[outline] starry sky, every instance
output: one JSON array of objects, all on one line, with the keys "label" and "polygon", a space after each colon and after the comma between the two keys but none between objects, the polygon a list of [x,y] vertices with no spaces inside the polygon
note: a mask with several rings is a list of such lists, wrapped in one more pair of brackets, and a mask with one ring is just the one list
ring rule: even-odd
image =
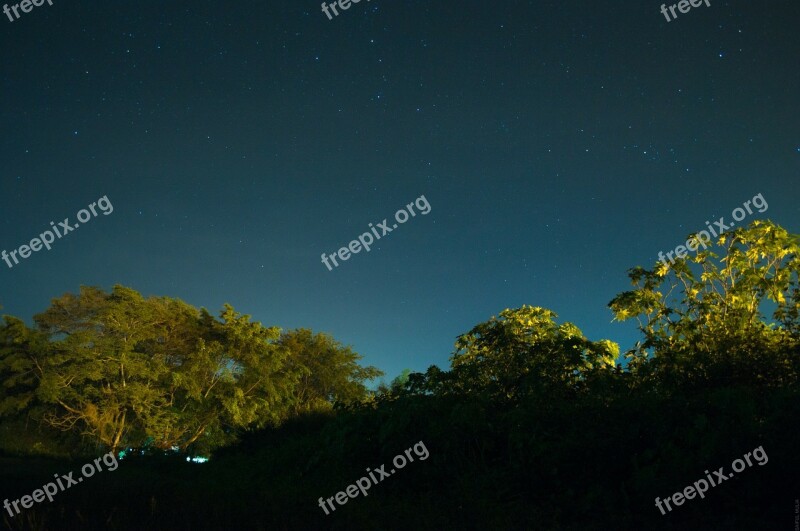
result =
[{"label": "starry sky", "polygon": [[[670,251],[698,230],[761,192],[769,208],[746,219],[769,219],[800,233],[799,3],[793,0],[712,0],[667,23],[657,2],[583,1],[361,1],[329,21],[317,0],[224,3],[199,0],[96,2],[53,0],[14,21],[0,19],[2,78],[0,165],[0,249],[11,251],[105,195],[114,207],[112,215],[100,215],[10,269],[0,261],[0,302],[4,312],[29,320],[55,297],[84,285],[133,287],[146,295],[168,295],[217,313],[225,301],[264,324],[328,332],[393,377],[405,368],[422,371],[432,364],[446,366],[456,336],[504,309],[527,304],[546,307],[579,326],[590,339],[612,338],[625,350],[638,338],[634,323],[615,323],[605,304],[628,287],[627,268],[654,265],[659,251]],[[423,194],[432,207],[330,272],[319,256],[332,253]]]}]

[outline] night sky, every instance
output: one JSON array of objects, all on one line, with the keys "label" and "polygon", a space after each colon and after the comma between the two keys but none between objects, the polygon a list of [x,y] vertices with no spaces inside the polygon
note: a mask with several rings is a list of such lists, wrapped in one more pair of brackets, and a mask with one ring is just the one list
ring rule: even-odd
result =
[{"label": "night sky", "polygon": [[[393,377],[405,368],[422,371],[432,364],[446,366],[456,336],[508,307],[543,306],[579,326],[591,340],[610,338],[627,350],[638,336],[633,323],[614,323],[607,302],[629,287],[627,268],[654,265],[659,251],[670,251],[695,232],[761,192],[769,208],[745,219],[771,219],[794,233],[800,232],[800,57],[800,4],[795,0],[761,2],[712,0],[667,23],[657,1],[512,2],[363,0],[329,21],[317,0],[282,2],[139,1],[91,2],[52,0],[13,21],[0,17],[2,84],[0,159],[0,248],[10,252],[81,209],[105,195],[114,207],[11,268],[0,261],[0,301],[4,312],[30,321],[52,298],[84,285],[133,287],[144,294],[177,297],[217,314],[224,302],[268,325],[328,332]],[[423,194],[432,207],[331,271],[320,261],[380,222]]]}]

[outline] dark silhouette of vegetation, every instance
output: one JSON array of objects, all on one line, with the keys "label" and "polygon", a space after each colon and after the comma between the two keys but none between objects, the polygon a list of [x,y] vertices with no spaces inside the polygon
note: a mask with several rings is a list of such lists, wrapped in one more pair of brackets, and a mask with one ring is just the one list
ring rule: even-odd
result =
[{"label": "dark silhouette of vegetation", "polygon": [[[282,333],[253,322],[226,306],[218,320],[175,299],[147,298],[118,285],[110,294],[90,287],[55,300],[32,329],[8,316],[0,332],[0,440],[2,497],[19,498],[49,480],[53,473],[78,469],[84,456],[108,448],[136,448],[113,473],[106,473],[4,522],[8,529],[511,529],[792,529],[795,499],[800,496],[800,281],[800,241],[771,222],[756,222],[720,237],[716,246],[666,265],[630,270],[633,289],[614,297],[609,306],[617,320],[638,319],[643,338],[619,359],[620,348],[610,340],[591,341],[572,323],[557,324],[554,311],[530,306],[506,310],[457,338],[449,371],[432,365],[425,373],[405,374],[369,393],[363,383],[381,375],[375,368],[358,366],[358,355],[329,337],[303,329]],[[318,498],[331,496],[422,439],[431,457],[384,481],[327,517],[317,505]],[[665,498],[760,445],[770,459],[662,516],[654,498]],[[184,458],[199,451],[214,453],[208,464],[191,464]]]}]

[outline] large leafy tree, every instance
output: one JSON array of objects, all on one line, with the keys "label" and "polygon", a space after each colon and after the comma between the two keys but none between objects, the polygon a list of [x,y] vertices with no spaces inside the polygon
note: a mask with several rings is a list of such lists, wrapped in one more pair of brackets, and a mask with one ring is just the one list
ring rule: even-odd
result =
[{"label": "large leafy tree", "polygon": [[141,436],[147,430],[143,423],[153,410],[164,406],[158,383],[170,373],[163,363],[152,363],[142,345],[158,338],[158,316],[139,294],[127,288],[116,287],[110,295],[97,288],[83,287],[78,295],[68,294],[53,300],[50,309],[34,317],[39,329],[52,341],[46,345],[45,355],[36,361],[37,385],[35,395],[43,403],[53,406],[43,418],[49,425],[66,430],[77,428],[107,447],[115,450],[124,443]]},{"label": "large leafy tree", "polygon": [[295,401],[294,390],[301,372],[287,364],[287,352],[275,345],[280,330],[275,327],[264,327],[259,323],[250,321],[250,316],[239,314],[229,305],[225,305],[219,321],[202,309],[195,320],[189,320],[147,348],[155,362],[169,367],[169,376],[162,383],[166,407],[155,409],[147,420],[148,434],[154,446],[161,448],[177,447],[184,449],[200,440],[206,448],[229,442],[241,428],[262,427],[267,424],[276,424],[285,418]]},{"label": "large leafy tree", "polygon": [[222,443],[242,428],[277,422],[285,418],[294,399],[293,392],[301,371],[286,362],[287,352],[275,344],[280,332],[277,328],[265,328],[226,304],[219,320],[176,299],[150,297],[146,299],[132,289],[116,285],[110,294],[96,288],[82,287],[78,295],[68,294],[53,300],[50,309],[35,317],[36,330],[28,329],[21,321],[8,317],[0,334],[0,373],[4,382],[0,402],[0,415],[38,407],[42,421],[61,430],[79,430],[91,439],[111,449],[149,444],[159,448],[179,447],[184,450],[204,437],[206,446]]},{"label": "large leafy tree", "polygon": [[553,311],[538,307],[524,306],[520,308],[503,310],[500,315],[478,325],[457,339],[455,352],[452,358],[453,371],[464,385],[488,389],[506,398],[512,398],[517,394],[539,389],[549,391],[575,391],[583,388],[594,372],[614,369],[619,347],[608,339],[595,342],[586,339],[578,327],[569,322],[558,325],[555,321],[556,315]]},{"label": "large leafy tree", "polygon": [[608,340],[589,341],[573,323],[556,324],[556,313],[540,307],[523,306],[516,309],[506,309],[498,316],[478,325],[458,338],[455,345],[456,350],[451,358],[452,371],[446,372],[434,366],[424,375],[410,374],[407,386],[410,391],[437,394],[481,394],[503,400],[515,400],[532,394],[573,393],[584,391],[594,378],[612,374],[619,351],[618,345]]},{"label": "large leafy tree", "polygon": [[[797,280],[800,269],[800,247],[797,236],[768,221],[755,221],[748,227],[741,227],[719,237],[715,246],[677,259],[674,264],[658,263],[651,271],[637,266],[628,273],[635,288],[619,295],[608,304],[619,321],[636,317],[644,337],[627,355],[632,368],[648,381],[654,381],[659,373],[663,382],[678,379],[682,381],[716,381],[730,383],[736,379],[754,384],[781,385],[797,379],[797,349],[800,336],[800,285]],[[765,316],[772,313],[771,321]]]},{"label": "large leafy tree", "polygon": [[363,358],[348,346],[344,346],[325,333],[313,333],[310,329],[301,328],[284,332],[277,343],[287,351],[289,364],[301,372],[295,393],[296,398],[294,412],[330,409],[334,403],[350,404],[366,399],[369,393],[364,382],[383,376],[383,372],[372,366],[363,367],[358,362]]}]

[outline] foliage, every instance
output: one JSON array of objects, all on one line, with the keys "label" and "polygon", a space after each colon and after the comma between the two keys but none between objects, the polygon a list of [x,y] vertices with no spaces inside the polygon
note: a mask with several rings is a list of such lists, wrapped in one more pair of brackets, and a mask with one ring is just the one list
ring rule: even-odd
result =
[{"label": "foliage", "polygon": [[288,363],[301,373],[294,390],[295,402],[293,410],[294,414],[310,411],[330,409],[334,403],[348,404],[363,400],[368,394],[364,382],[382,376],[383,372],[372,366],[362,367],[358,362],[363,358],[349,347],[345,347],[323,332],[315,334],[309,329],[300,329],[283,332],[277,344],[288,351]]},{"label": "foliage", "polygon": [[619,346],[608,340],[594,342],[587,340],[573,323],[555,324],[556,313],[544,308],[525,306],[518,309],[507,309],[500,313],[500,317],[478,325],[458,338],[455,352],[451,359],[456,388],[463,392],[487,391],[490,395],[510,399],[534,392],[573,392],[583,388],[593,372],[613,369],[619,352]]},{"label": "foliage", "polygon": [[[635,289],[618,295],[608,304],[619,321],[637,317],[644,339],[626,354],[632,368],[647,382],[704,381],[714,383],[742,382],[751,385],[786,385],[798,380],[797,352],[800,329],[800,285],[797,280],[800,269],[800,246],[797,237],[770,222],[755,221],[751,225],[720,236],[717,243],[726,253],[721,257],[710,249],[677,259],[675,264],[658,263],[652,271],[636,267],[628,272]],[[769,307],[776,322],[766,322],[763,313]]]},{"label": "foliage", "polygon": [[218,319],[177,299],[151,297],[146,299],[132,289],[116,285],[110,294],[94,287],[82,287],[78,295],[68,294],[53,300],[50,308],[35,317],[36,328],[30,329],[18,319],[9,316],[0,330],[0,374],[3,378],[0,416],[27,414],[58,430],[81,433],[89,440],[113,450],[126,447],[207,451],[233,440],[241,430],[278,424],[294,412],[331,405],[334,400],[358,401],[367,395],[362,381],[380,375],[376,368],[357,365],[358,355],[326,336],[302,330],[281,335],[277,327],[267,328],[225,305]]},{"label": "foliage", "polygon": [[[526,529],[590,530],[779,529],[791,518],[800,469],[800,414],[797,238],[769,222],[757,222],[719,238],[717,247],[671,264],[630,270],[634,287],[609,303],[617,320],[638,318],[643,339],[626,353],[628,364],[615,366],[619,348],[609,340],[590,341],[571,323],[557,324],[553,311],[529,306],[506,310],[458,337],[448,370],[432,366],[424,373],[405,373],[370,395],[363,383],[380,372],[357,365],[358,356],[328,336],[301,329],[279,335],[226,307],[220,320],[168,299],[138,300],[135,293],[119,291],[120,305],[102,302],[115,294],[92,293],[55,305],[35,330],[8,316],[0,334],[0,414],[6,419],[60,411],[49,397],[78,402],[83,395],[113,412],[124,405],[131,413],[128,436],[154,427],[191,437],[208,411],[220,415],[206,430],[225,434],[237,421],[264,428],[248,430],[201,467],[151,458],[123,463],[113,481],[86,482],[71,495],[32,509],[32,524],[18,523],[16,528],[149,529]],[[327,517],[316,504],[385,463],[422,439],[431,458],[411,463]],[[663,516],[654,504],[699,479],[760,446],[770,458],[764,466],[756,465]],[[2,462],[0,484],[28,493],[51,476],[20,478],[31,462]],[[149,401],[147,393],[125,393],[119,360],[125,360],[125,383],[146,382],[171,392]],[[159,360],[145,368],[134,363],[143,352]],[[177,405],[192,413],[187,420],[174,411]],[[82,378],[72,371],[75,363],[85,372]],[[94,359],[109,356],[105,369]],[[43,374],[53,382],[42,391]],[[104,385],[119,397],[103,395]]]}]

